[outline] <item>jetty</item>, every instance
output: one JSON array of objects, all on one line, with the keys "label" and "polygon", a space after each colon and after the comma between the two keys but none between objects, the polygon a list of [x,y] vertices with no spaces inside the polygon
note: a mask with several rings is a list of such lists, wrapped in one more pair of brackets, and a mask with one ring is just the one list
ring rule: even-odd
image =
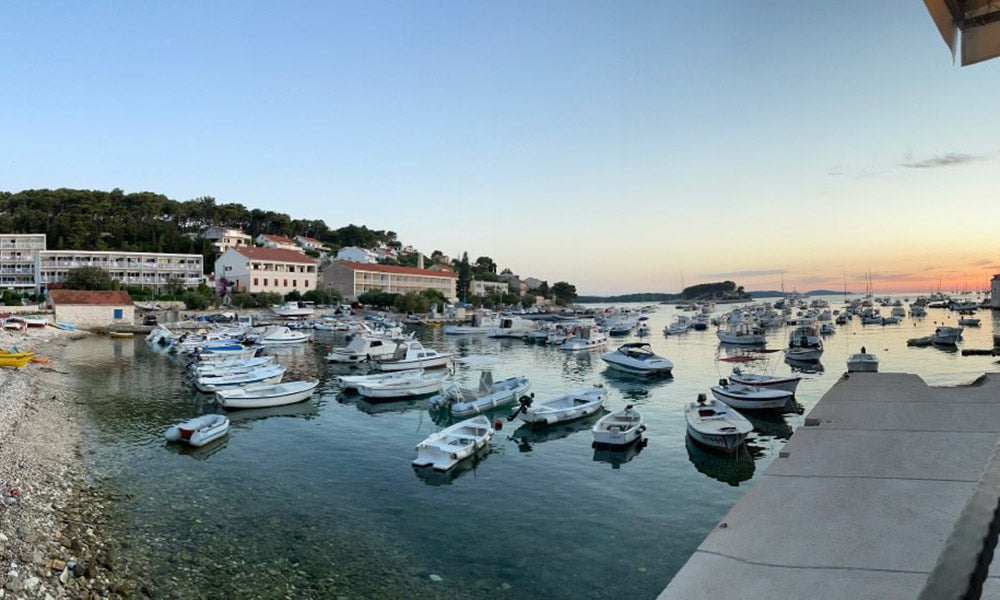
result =
[{"label": "jetty", "polygon": [[1000,559],[991,565],[997,530],[997,509],[1000,498],[1000,457],[996,456],[1000,431],[1000,374],[984,375],[968,386],[930,387],[917,375],[894,373],[847,373],[826,393],[775,460],[701,544],[661,594],[659,600],[687,600],[728,598],[809,599],[906,598],[918,599],[1000,598]]}]

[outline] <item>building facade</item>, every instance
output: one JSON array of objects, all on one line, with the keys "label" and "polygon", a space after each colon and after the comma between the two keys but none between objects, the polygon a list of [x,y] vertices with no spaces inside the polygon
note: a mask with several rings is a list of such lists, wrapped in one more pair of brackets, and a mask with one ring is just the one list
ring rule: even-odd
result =
[{"label": "building facade", "polygon": [[392,293],[418,292],[427,289],[440,291],[447,299],[454,301],[457,297],[457,275],[453,273],[407,267],[343,261],[331,261],[322,270],[322,285],[335,290],[348,299],[353,300],[367,291],[376,290]]},{"label": "building facade", "polygon": [[65,282],[70,270],[81,267],[96,267],[107,271],[112,279],[123,285],[149,287],[155,295],[169,293],[175,284],[187,287],[195,287],[204,281],[202,256],[197,254],[149,253],[139,252],[64,250],[46,250],[38,253],[36,259],[36,282],[39,288],[47,288],[50,284]]},{"label": "building facade", "polygon": [[299,252],[303,251],[294,240],[285,236],[265,234],[260,234],[255,239],[255,243],[259,246],[267,248],[289,250]]},{"label": "building facade", "polygon": [[48,292],[47,304],[55,313],[55,322],[64,322],[73,324],[81,328],[101,328],[117,324],[134,324],[134,305],[128,293],[124,291],[96,291],[55,289]]},{"label": "building facade", "polygon": [[358,247],[351,246],[342,248],[337,252],[336,260],[340,261],[373,264],[378,262],[378,255],[373,251]]},{"label": "building facade", "polygon": [[474,280],[470,282],[470,293],[477,296],[486,296],[492,294],[506,294],[510,292],[510,288],[509,283],[500,281],[500,282]]},{"label": "building facade", "polygon": [[38,253],[46,249],[46,234],[0,234],[0,288],[24,292],[36,292],[37,268],[36,264]]},{"label": "building facade", "polygon": [[318,252],[322,252],[326,251],[326,247],[321,241],[311,237],[298,235],[293,238],[293,240],[298,246],[304,250],[313,250]]},{"label": "building facade", "polygon": [[217,227],[213,226],[208,228],[202,233],[201,237],[212,241],[213,246],[218,252],[223,252],[229,248],[247,246],[251,245],[252,238],[240,229],[234,228]]},{"label": "building facade", "polygon": [[286,294],[294,290],[304,293],[317,288],[318,270],[316,261],[300,252],[286,249],[245,247],[229,249],[215,261],[215,275],[217,283],[225,280],[226,290],[239,292],[258,293],[264,292]]}]

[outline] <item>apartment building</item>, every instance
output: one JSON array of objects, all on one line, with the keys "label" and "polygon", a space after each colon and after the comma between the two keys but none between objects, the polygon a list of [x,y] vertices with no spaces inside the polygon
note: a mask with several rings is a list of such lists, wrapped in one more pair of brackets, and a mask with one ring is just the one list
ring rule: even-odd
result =
[{"label": "apartment building", "polygon": [[225,279],[228,289],[240,292],[258,293],[267,292],[286,294],[294,290],[304,293],[317,287],[318,270],[316,261],[296,250],[259,247],[228,248],[215,262],[215,275],[217,280]]},{"label": "apartment building", "polygon": [[36,261],[38,253],[46,249],[46,234],[0,234],[0,288],[26,292],[36,292]]},{"label": "apartment building", "polygon": [[298,235],[293,238],[293,241],[304,250],[313,250],[319,252],[323,252],[327,250],[325,245],[320,240],[306,236]]},{"label": "apartment building", "polygon": [[379,290],[391,293],[402,293],[432,289],[439,291],[450,300],[456,300],[457,274],[451,272],[387,265],[342,261],[333,261],[324,267],[321,274],[322,284],[339,292],[347,299],[356,299],[359,295],[371,290]]},{"label": "apartment building", "polygon": [[470,282],[470,291],[473,295],[480,296],[486,296],[492,293],[505,294],[509,293],[510,289],[508,282],[498,281],[499,282],[487,281],[474,280]]},{"label": "apartment building", "polygon": [[230,228],[213,226],[206,229],[201,235],[202,238],[210,240],[214,248],[220,252],[223,252],[229,248],[234,247],[250,246],[252,241],[251,236],[246,234],[239,228]]},{"label": "apartment building", "polygon": [[298,252],[302,252],[302,250],[296,242],[290,238],[280,235],[260,234],[254,239],[255,243],[259,246],[268,248],[290,250]]},{"label": "apartment building", "polygon": [[154,294],[169,294],[171,286],[175,281],[186,287],[195,287],[203,281],[203,256],[196,254],[152,253],[138,252],[67,250],[43,250],[36,254],[36,284],[38,288],[46,288],[51,284],[65,282],[71,269],[82,267],[96,267],[107,271],[112,279],[123,285],[135,285],[151,288]]}]

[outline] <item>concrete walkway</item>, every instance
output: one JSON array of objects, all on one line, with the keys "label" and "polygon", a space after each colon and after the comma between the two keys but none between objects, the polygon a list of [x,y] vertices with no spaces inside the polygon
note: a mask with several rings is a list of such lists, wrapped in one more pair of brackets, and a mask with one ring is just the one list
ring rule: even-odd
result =
[{"label": "concrete walkway", "polygon": [[[794,599],[917,598],[1000,437],[1000,376],[983,376],[975,385],[949,388],[928,387],[917,375],[853,373],[833,386],[808,415],[805,426],[797,430],[781,454],[709,535],[658,598],[662,600],[730,599],[743,598]],[[983,598],[1000,598],[1000,568],[993,568],[985,586]]]}]

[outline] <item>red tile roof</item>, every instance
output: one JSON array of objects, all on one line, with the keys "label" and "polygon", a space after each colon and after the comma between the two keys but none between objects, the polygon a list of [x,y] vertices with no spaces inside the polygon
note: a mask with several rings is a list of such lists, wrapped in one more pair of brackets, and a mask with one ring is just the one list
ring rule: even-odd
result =
[{"label": "red tile roof", "polygon": [[315,260],[307,256],[296,250],[260,247],[236,247],[231,249],[250,259],[280,262],[288,262],[297,263],[316,264]]},{"label": "red tile roof", "polygon": [[287,237],[278,235],[262,234],[263,237],[275,243],[282,244],[293,245],[297,244],[291,239]]},{"label": "red tile roof", "polygon": [[349,262],[345,261],[336,261],[336,264],[356,270],[389,273],[408,274],[439,277],[458,278],[457,273],[449,272],[391,265]]},{"label": "red tile roof", "polygon": [[57,289],[48,289],[48,296],[52,303],[62,305],[71,305],[75,304],[84,305],[130,306],[134,304],[128,293],[124,291],[100,291]]}]

